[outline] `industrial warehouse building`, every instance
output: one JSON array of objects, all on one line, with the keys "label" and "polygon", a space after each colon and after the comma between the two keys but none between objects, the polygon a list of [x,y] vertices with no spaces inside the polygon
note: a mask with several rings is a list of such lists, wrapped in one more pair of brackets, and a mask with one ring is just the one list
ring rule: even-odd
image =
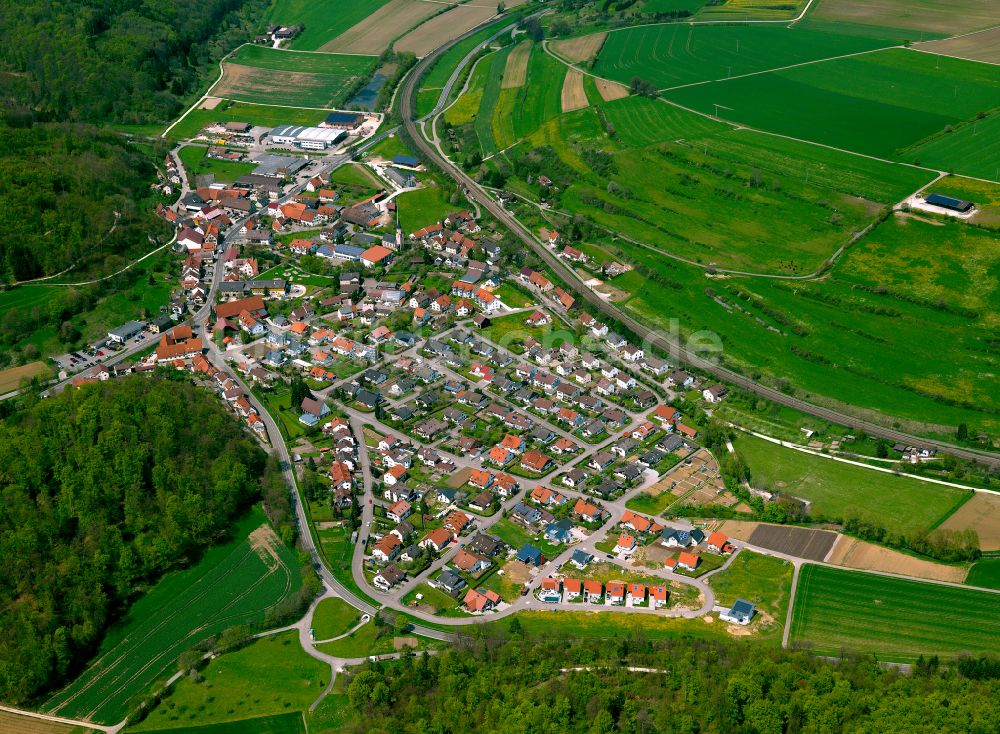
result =
[{"label": "industrial warehouse building", "polygon": [[303,149],[312,150],[324,150],[344,139],[347,135],[346,131],[330,128],[310,127],[294,125],[283,125],[273,129],[270,134],[271,139],[277,144],[288,145],[294,145]]}]

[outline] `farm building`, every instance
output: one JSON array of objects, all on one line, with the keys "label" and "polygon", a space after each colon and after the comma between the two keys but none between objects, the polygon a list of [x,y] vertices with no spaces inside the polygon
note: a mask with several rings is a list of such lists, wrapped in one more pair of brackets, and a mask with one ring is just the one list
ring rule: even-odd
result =
[{"label": "farm building", "polygon": [[348,112],[335,112],[329,114],[321,125],[322,127],[343,130],[353,130],[363,123],[365,119],[365,115],[360,113]]},{"label": "farm building", "polygon": [[392,161],[393,164],[407,167],[417,167],[420,163],[419,159],[413,156],[404,154],[397,154]]},{"label": "farm building", "polygon": [[966,213],[975,207],[972,202],[934,193],[926,196],[926,203],[953,211],[961,213]]},{"label": "farm building", "polygon": [[288,145],[294,145],[300,148],[311,150],[325,150],[346,137],[347,133],[343,130],[327,128],[301,126],[297,125],[283,125],[273,129],[270,134],[271,139],[277,144]]}]

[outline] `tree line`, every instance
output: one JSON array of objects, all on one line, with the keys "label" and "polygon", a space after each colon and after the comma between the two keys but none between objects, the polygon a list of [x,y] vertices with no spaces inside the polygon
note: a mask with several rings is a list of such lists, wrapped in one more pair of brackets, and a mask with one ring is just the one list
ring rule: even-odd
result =
[{"label": "tree line", "polygon": [[[648,641],[638,632],[633,638],[568,642],[555,633],[542,639],[526,639],[519,635],[507,642],[481,641],[436,655],[406,656],[397,663],[374,663],[354,674],[348,686],[348,701],[356,715],[341,731],[371,734],[441,734],[474,728],[511,734],[694,734],[705,731],[750,734],[885,732],[986,734],[1000,730],[1000,686],[994,661],[955,666],[921,663],[910,676],[880,666],[871,658],[846,658],[834,663],[799,651],[786,651],[743,641],[709,641],[695,638]],[[627,666],[652,667],[661,672],[644,674],[627,670]],[[560,668],[588,668],[565,673]]]},{"label": "tree line", "polygon": [[[109,626],[124,615],[130,603],[167,571],[192,564],[207,547],[223,539],[235,518],[261,495],[259,478],[266,468],[266,455],[210,394],[184,381],[135,377],[93,384],[27,405],[0,421],[0,590],[0,697],[8,703],[25,702],[65,682],[93,654]],[[276,524],[283,539],[294,539],[286,493],[267,486],[268,501],[285,514]]]}]

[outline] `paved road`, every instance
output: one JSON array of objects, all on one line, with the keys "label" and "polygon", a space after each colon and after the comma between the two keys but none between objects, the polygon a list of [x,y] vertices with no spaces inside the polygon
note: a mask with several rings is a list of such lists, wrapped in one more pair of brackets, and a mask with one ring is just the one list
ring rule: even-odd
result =
[{"label": "paved road", "polygon": [[[793,408],[822,419],[893,441],[922,446],[933,446],[961,458],[996,466],[1000,465],[1000,453],[967,449],[941,440],[918,437],[884,425],[855,417],[837,410],[814,404],[753,380],[705,357],[642,323],[602,298],[584,283],[582,279],[551,250],[538,241],[532,232],[497,202],[475,181],[420,135],[414,113],[416,92],[421,74],[443,53],[456,43],[471,35],[471,31],[423,58],[405,79],[400,99],[400,107],[407,132],[424,155],[465,190],[467,196],[503,224],[544,261],[546,265],[596,311],[621,323],[641,339],[676,360],[684,362],[719,379],[760,395],[774,402]],[[435,113],[443,104],[439,101]]]}]

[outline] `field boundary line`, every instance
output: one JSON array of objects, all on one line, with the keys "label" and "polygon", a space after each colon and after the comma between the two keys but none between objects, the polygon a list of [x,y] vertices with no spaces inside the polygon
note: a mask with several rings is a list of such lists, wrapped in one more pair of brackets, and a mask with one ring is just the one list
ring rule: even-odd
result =
[{"label": "field boundary line", "polygon": [[889,468],[873,466],[862,462],[822,453],[803,446],[765,435],[737,425],[730,423],[731,427],[754,437],[788,448],[819,457],[868,469],[873,471],[911,478],[920,481],[981,493],[995,495],[1000,495],[1000,491],[990,489],[973,487],[943,480],[895,471]]},{"label": "field boundary line", "polygon": [[905,49],[903,45],[897,44],[837,56],[800,62],[784,66],[715,79],[694,82],[658,89],[658,93],[663,93],[691,87],[745,78],[760,75],[774,73],[795,68],[865,55],[893,49]]}]

